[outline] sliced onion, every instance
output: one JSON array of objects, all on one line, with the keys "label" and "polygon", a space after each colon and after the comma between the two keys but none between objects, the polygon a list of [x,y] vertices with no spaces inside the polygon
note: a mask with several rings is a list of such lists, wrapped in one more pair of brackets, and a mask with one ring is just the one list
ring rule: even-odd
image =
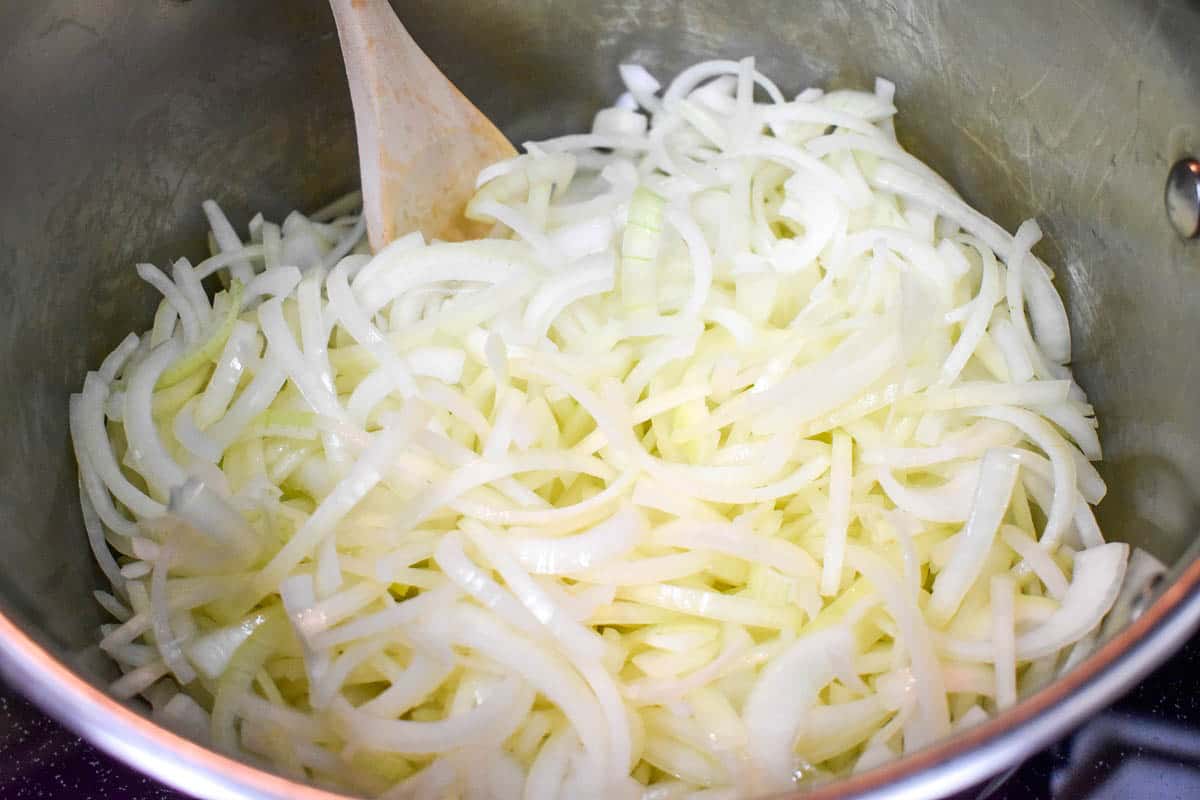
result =
[{"label": "sliced onion", "polygon": [[752,562],[772,567],[787,575],[795,577],[812,579],[818,575],[818,567],[814,559],[805,550],[785,540],[756,535],[734,524],[693,523],[681,521],[676,523],[661,526],[649,535],[650,540],[658,544],[682,548],[705,550],[733,556]]},{"label": "sliced onion", "polygon": [[[1012,235],[974,209],[895,139],[895,85],[878,78],[872,91],[803,91],[789,102],[748,58],[699,63],[663,86],[641,66],[621,68],[627,91],[585,131],[526,145],[526,153],[483,169],[465,214],[493,226],[487,239],[446,244],[413,232],[370,254],[359,194],[279,223],[255,215],[244,243],[215,202],[206,202],[212,258],[138,270],[163,295],[148,335],[126,337],[68,404],[89,545],[115,592],[96,595],[113,621],[102,626],[101,647],[125,673],[113,691],[146,698],[156,718],[285,774],[384,797],[723,797],[796,789],[914,751],[973,723],[1083,659],[1118,625],[1155,564],[1140,555],[1124,577],[1126,546],[1106,544],[1090,507],[1105,495],[1094,411],[1069,371],[1070,330],[1049,269],[1031,251],[1041,233],[1031,220]],[[210,299],[201,283],[212,275],[230,288]],[[1071,581],[1059,563],[1074,556]]]},{"label": "sliced onion", "polygon": [[[1076,642],[1098,625],[1112,607],[1121,588],[1128,554],[1128,544],[1113,542],[1078,552],[1075,557],[1074,572],[1071,583],[1059,609],[1046,622],[1016,638],[1016,659],[1023,661],[1033,660],[1059,651]],[[994,657],[990,643],[940,637],[938,648],[951,657],[962,661],[991,662]]]},{"label": "sliced onion", "polygon": [[853,643],[848,631],[836,627],[798,639],[766,666],[747,699],[743,715],[745,721],[750,751],[763,770],[765,789],[772,791],[785,791],[792,788],[799,761],[792,747],[802,718],[811,706],[817,703],[819,693],[835,676],[833,660],[837,651],[851,652]]},{"label": "sliced onion", "polygon": [[954,614],[966,593],[977,579],[1007,509],[1017,477],[1018,463],[1016,459],[1001,450],[990,450],[985,453],[979,468],[979,476],[971,512],[966,524],[959,535],[949,560],[936,577],[928,613],[935,624],[944,624]]},{"label": "sliced onion", "polygon": [[[214,237],[221,251],[233,254],[243,249],[243,244],[232,226],[218,204],[214,200],[208,199],[201,205],[208,219]],[[254,277],[252,268],[247,261],[235,261],[230,264],[230,270],[233,277],[246,284]]]},{"label": "sliced onion", "polygon": [[624,509],[588,531],[572,537],[553,539],[524,538],[513,541],[512,546],[518,561],[531,572],[538,574],[570,574],[586,571],[627,553],[642,538],[644,524],[638,515],[630,509]]},{"label": "sliced onion", "polygon": [[360,742],[376,749],[413,754],[435,753],[464,747],[492,737],[494,729],[506,723],[506,718],[527,714],[535,695],[514,678],[509,678],[493,690],[487,699],[470,711],[438,721],[418,722],[403,720],[382,720],[343,706],[334,712],[338,722]]}]

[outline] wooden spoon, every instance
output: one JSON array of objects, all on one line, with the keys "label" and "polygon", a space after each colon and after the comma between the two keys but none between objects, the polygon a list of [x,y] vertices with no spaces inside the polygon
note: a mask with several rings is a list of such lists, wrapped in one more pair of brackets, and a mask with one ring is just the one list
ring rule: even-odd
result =
[{"label": "wooden spoon", "polygon": [[445,76],[418,47],[394,13],[387,0],[330,0],[346,65],[356,124],[364,207],[371,246],[377,252],[398,236],[419,229],[427,239],[461,240],[482,235],[487,227],[463,218],[463,210],[474,191],[475,177],[483,167],[516,154],[508,140]]}]

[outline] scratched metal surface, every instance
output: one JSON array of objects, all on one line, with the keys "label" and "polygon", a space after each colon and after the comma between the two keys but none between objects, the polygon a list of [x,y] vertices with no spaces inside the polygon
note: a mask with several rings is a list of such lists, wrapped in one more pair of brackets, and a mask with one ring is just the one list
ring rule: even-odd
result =
[{"label": "scratched metal surface", "polygon": [[[616,63],[637,59],[663,77],[699,58],[759,55],[761,68],[791,91],[807,85],[868,86],[876,74],[897,82],[903,141],[944,173],[971,202],[1009,227],[1035,215],[1049,235],[1039,252],[1055,269],[1072,316],[1078,376],[1100,412],[1110,494],[1099,515],[1110,536],[1143,544],[1169,562],[1181,558],[1200,517],[1200,366],[1189,355],[1200,326],[1193,309],[1200,297],[1197,250],[1173,237],[1159,208],[1163,177],[1172,158],[1200,145],[1196,42],[1200,40],[1200,13],[1194,4],[1114,0],[1063,2],[773,0],[732,4],[719,0],[493,0],[414,0],[396,5],[415,36],[454,80],[517,140],[587,126],[592,110],[617,92]],[[242,224],[254,208],[280,216],[292,206],[310,208],[352,184],[355,169],[352,121],[335,35],[323,0],[212,2],[84,0],[0,4],[0,115],[0,384],[8,413],[0,424],[0,537],[0,609],[97,685],[112,675],[93,645],[100,617],[88,594],[100,582],[80,532],[65,416],[65,397],[127,330],[148,324],[152,294],[135,280],[132,263],[198,253],[202,242],[201,199],[217,196]]]}]

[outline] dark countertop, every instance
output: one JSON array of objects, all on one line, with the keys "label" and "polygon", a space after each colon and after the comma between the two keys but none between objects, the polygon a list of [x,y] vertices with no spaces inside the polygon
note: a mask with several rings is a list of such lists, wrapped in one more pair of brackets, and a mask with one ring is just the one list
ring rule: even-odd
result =
[{"label": "dark countertop", "polygon": [[[994,790],[990,786],[963,796],[996,800],[1033,800],[1052,797],[1067,800],[1122,800],[1135,797],[1144,800],[1182,800],[1200,795],[1200,638],[1196,637],[1176,656],[1079,734],[1034,756]],[[14,691],[0,685],[0,797],[10,800],[107,800],[112,797],[133,800],[187,800],[186,796],[167,788],[99,752],[37,710]]]},{"label": "dark countertop", "polygon": [[109,800],[113,798],[132,800],[187,800],[185,795],[171,790],[97,750],[44,714],[9,687],[0,684],[0,798],[7,800],[57,800],[61,798],[74,798],[78,800]]}]

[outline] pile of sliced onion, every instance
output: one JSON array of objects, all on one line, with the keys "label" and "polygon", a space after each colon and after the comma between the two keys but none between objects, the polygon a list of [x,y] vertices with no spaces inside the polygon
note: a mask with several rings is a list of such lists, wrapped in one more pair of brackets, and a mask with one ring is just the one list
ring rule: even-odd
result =
[{"label": "pile of sliced onion", "polygon": [[255,216],[244,240],[214,202],[206,203],[214,253],[204,261],[138,269],[164,295],[150,331],[124,340],[70,401],[87,537],[113,588],[96,596],[113,618],[100,644],[124,672],[113,692],[146,698],[166,724],[291,776],[387,797],[735,797],[780,791],[869,768],[997,713],[1087,653],[1123,585],[1128,546],[1103,541],[1090,508],[1106,491],[1091,462],[1101,457],[1093,410],[1069,372],[1070,330],[1049,270],[1031,251],[1041,234],[1032,220],[1011,235],[976,211],[895,141],[893,87],[881,79],[873,92],[807,90],[790,100],[748,60],[699,63],[663,87],[639,66],[621,68],[629,93],[596,115],[592,131],[526,145],[524,154],[484,170],[466,213],[493,226],[490,238],[462,243],[426,242],[414,233],[371,255],[355,196],[279,225]]}]

